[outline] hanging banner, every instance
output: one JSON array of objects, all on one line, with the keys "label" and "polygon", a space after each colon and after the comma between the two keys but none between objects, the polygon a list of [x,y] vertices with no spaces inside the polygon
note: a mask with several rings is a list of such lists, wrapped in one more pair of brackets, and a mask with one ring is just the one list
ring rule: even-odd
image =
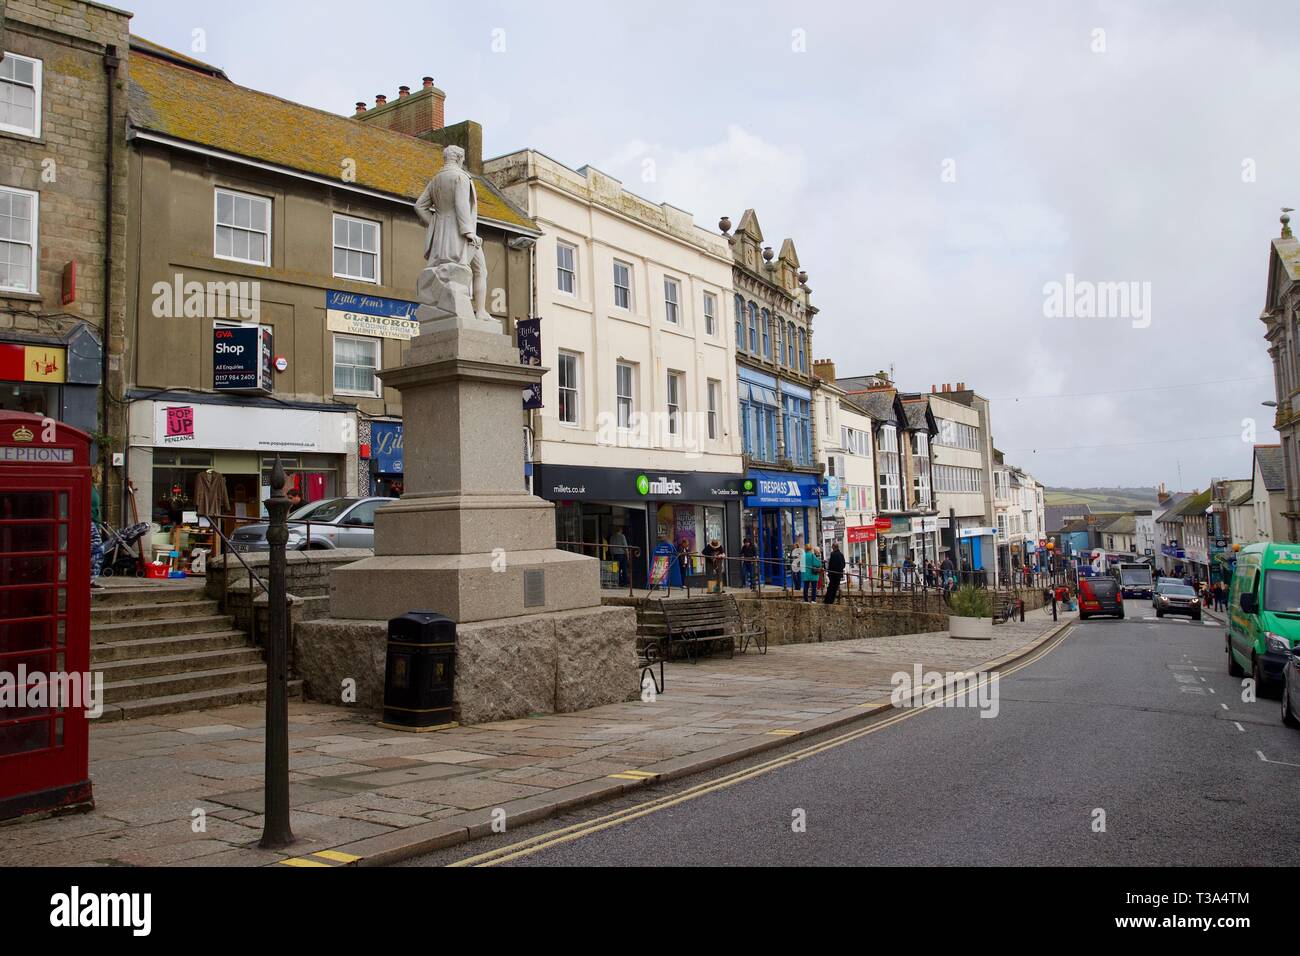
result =
[{"label": "hanging banner", "polygon": [[[540,318],[520,319],[516,324],[517,338],[521,365],[536,367],[541,367]],[[539,409],[543,407],[541,382],[523,388],[523,409]]]}]

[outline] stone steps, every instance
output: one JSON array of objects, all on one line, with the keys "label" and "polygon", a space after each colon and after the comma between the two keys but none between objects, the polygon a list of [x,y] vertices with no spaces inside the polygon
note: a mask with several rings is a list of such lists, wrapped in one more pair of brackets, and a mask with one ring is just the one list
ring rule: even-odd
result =
[{"label": "stone steps", "polygon": [[[94,593],[92,602],[91,649],[92,671],[102,675],[105,707],[104,719],[113,720],[164,714],[266,699],[266,669],[261,650],[253,645],[247,634],[235,627],[233,616],[219,613],[218,602],[207,597],[204,584],[185,581],[164,585],[112,584]],[[294,682],[293,693],[300,695],[300,683]]]},{"label": "stone steps", "polygon": [[107,673],[104,688],[104,698],[107,703],[113,704],[153,697],[169,697],[196,691],[219,689],[236,685],[255,684],[265,679],[265,665],[259,662],[251,665],[241,665],[203,670],[187,670],[180,672],[110,681]]},{"label": "stone steps", "polygon": [[[138,699],[106,704],[100,721],[115,721],[228,706],[266,700],[266,686],[263,682],[231,685],[217,689],[196,691],[164,696]],[[302,680],[292,680],[288,686],[290,700],[302,697]]]},{"label": "stone steps", "polygon": [[159,656],[169,657],[188,653],[237,648],[244,649],[250,647],[247,635],[237,630],[219,630],[213,632],[177,635],[173,637],[158,637],[107,643],[94,643],[91,647],[92,665]]},{"label": "stone steps", "polygon": [[110,643],[143,639],[227,630],[231,627],[232,617],[220,615],[181,617],[140,622],[101,624],[93,625],[91,631],[93,643]]},{"label": "stone steps", "polygon": [[92,609],[112,607],[194,601],[203,599],[206,594],[205,583],[185,581],[158,585],[137,584],[125,585],[110,585],[93,593]]},{"label": "stone steps", "polygon": [[91,626],[101,624],[124,623],[163,620],[179,617],[213,616],[218,614],[218,602],[214,600],[189,600],[139,604],[122,604],[102,606],[96,604],[91,611]]},{"label": "stone steps", "polygon": [[165,676],[179,680],[215,669],[254,667],[265,670],[261,654],[256,648],[243,646],[239,647],[186,652],[181,654],[130,658],[114,661],[96,662],[95,669],[103,674],[107,687],[123,681]]}]

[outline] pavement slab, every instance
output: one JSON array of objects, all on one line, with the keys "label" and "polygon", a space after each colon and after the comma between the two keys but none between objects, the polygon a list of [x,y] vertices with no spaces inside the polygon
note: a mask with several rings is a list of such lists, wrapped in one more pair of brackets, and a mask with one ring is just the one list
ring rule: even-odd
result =
[{"label": "pavement slab", "polygon": [[[290,701],[291,820],[298,842],[284,852],[260,851],[265,706],[250,704],[92,726],[90,767],[97,805],[90,813],[0,825],[0,865],[246,866],[274,864],[289,856],[336,848],[363,858],[362,864],[387,862],[488,833],[494,808],[535,820],[644,785],[644,780],[612,778],[629,770],[647,770],[675,779],[874,712],[861,705],[889,697],[892,676],[901,671],[979,669],[985,662],[1026,654],[1055,631],[1051,618],[1035,612],[1027,622],[999,625],[991,642],[954,641],[942,632],[771,647],[768,653],[667,664],[667,689],[652,702],[630,701],[572,714],[537,715],[426,734],[398,734],[377,725],[379,715],[355,708]],[[192,832],[192,812],[206,810],[206,832]]]}]

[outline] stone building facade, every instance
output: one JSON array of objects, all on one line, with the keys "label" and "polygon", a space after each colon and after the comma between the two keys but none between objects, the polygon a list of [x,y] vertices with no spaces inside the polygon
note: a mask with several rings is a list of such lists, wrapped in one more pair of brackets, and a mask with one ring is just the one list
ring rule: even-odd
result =
[{"label": "stone building facade", "polygon": [[[129,13],[84,0],[7,0],[0,24],[0,216],[6,226],[0,244],[0,409],[34,412],[64,421],[97,436],[98,454],[111,465],[111,452],[124,450],[121,363],[125,306],[126,156],[125,123]],[[120,469],[108,467],[104,500],[109,520],[120,520]]]},{"label": "stone building facade", "polygon": [[[382,373],[401,364],[419,325],[414,321],[415,284],[424,263],[426,230],[413,205],[441,164],[444,143],[462,146],[477,189],[479,230],[487,265],[487,309],[509,335],[531,310],[531,246],[539,233],[532,221],[483,178],[476,123],[435,130],[404,123],[405,133],[379,123],[325,112],[238,85],[219,68],[136,37],[131,48],[129,224],[134,240],[129,279],[127,398],[131,402],[128,464],[141,512],[162,524],[182,523],[184,553],[209,544],[195,513],[195,476],[210,469],[221,474],[233,516],[257,518],[277,455],[306,503],[342,495],[395,495],[403,490],[400,394],[383,385]],[[518,478],[523,488],[525,463],[521,444]]]},{"label": "stone building facade", "polygon": [[1275,427],[1281,437],[1281,453],[1286,491],[1286,506],[1282,516],[1286,526],[1272,528],[1275,540],[1300,541],[1300,394],[1300,245],[1291,228],[1289,214],[1283,213],[1281,236],[1273,240],[1270,247],[1266,304],[1260,319],[1265,324],[1269,355],[1273,364],[1277,405]]},{"label": "stone building facade", "polygon": [[816,309],[792,239],[784,239],[777,253],[765,240],[754,209],[746,209],[732,233],[732,221],[725,217],[718,223],[731,248],[733,291],[729,317],[734,330],[742,448],[747,478],[751,483],[743,517],[744,535],[756,542],[769,582],[779,583],[786,574],[785,564],[790,552],[808,542],[819,543],[824,461],[819,460],[815,394],[819,381],[815,373],[812,334]]},{"label": "stone building facade", "polygon": [[[541,407],[533,410],[533,493],[556,504],[556,535],[561,547],[601,558],[605,586],[645,585],[654,574],[676,574],[676,564],[655,564],[655,549],[682,545],[697,553],[716,538],[732,556],[740,552],[741,461],[736,409],[734,342],[726,311],[731,297],[731,259],[726,241],[696,225],[690,213],[666,203],[654,204],[625,189],[621,182],[588,165],[574,170],[535,150],[522,150],[487,161],[485,173],[545,231],[537,246],[535,290],[542,366],[549,370],[543,382]],[[625,562],[611,544],[621,533],[629,549]]]}]

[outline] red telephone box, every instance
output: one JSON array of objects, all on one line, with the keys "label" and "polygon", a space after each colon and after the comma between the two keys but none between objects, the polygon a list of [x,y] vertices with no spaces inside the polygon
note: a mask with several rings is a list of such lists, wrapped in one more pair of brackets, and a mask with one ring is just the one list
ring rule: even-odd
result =
[{"label": "red telephone box", "polygon": [[37,415],[0,411],[0,819],[55,809],[93,806],[88,760],[90,689],[90,437],[78,429]]}]

